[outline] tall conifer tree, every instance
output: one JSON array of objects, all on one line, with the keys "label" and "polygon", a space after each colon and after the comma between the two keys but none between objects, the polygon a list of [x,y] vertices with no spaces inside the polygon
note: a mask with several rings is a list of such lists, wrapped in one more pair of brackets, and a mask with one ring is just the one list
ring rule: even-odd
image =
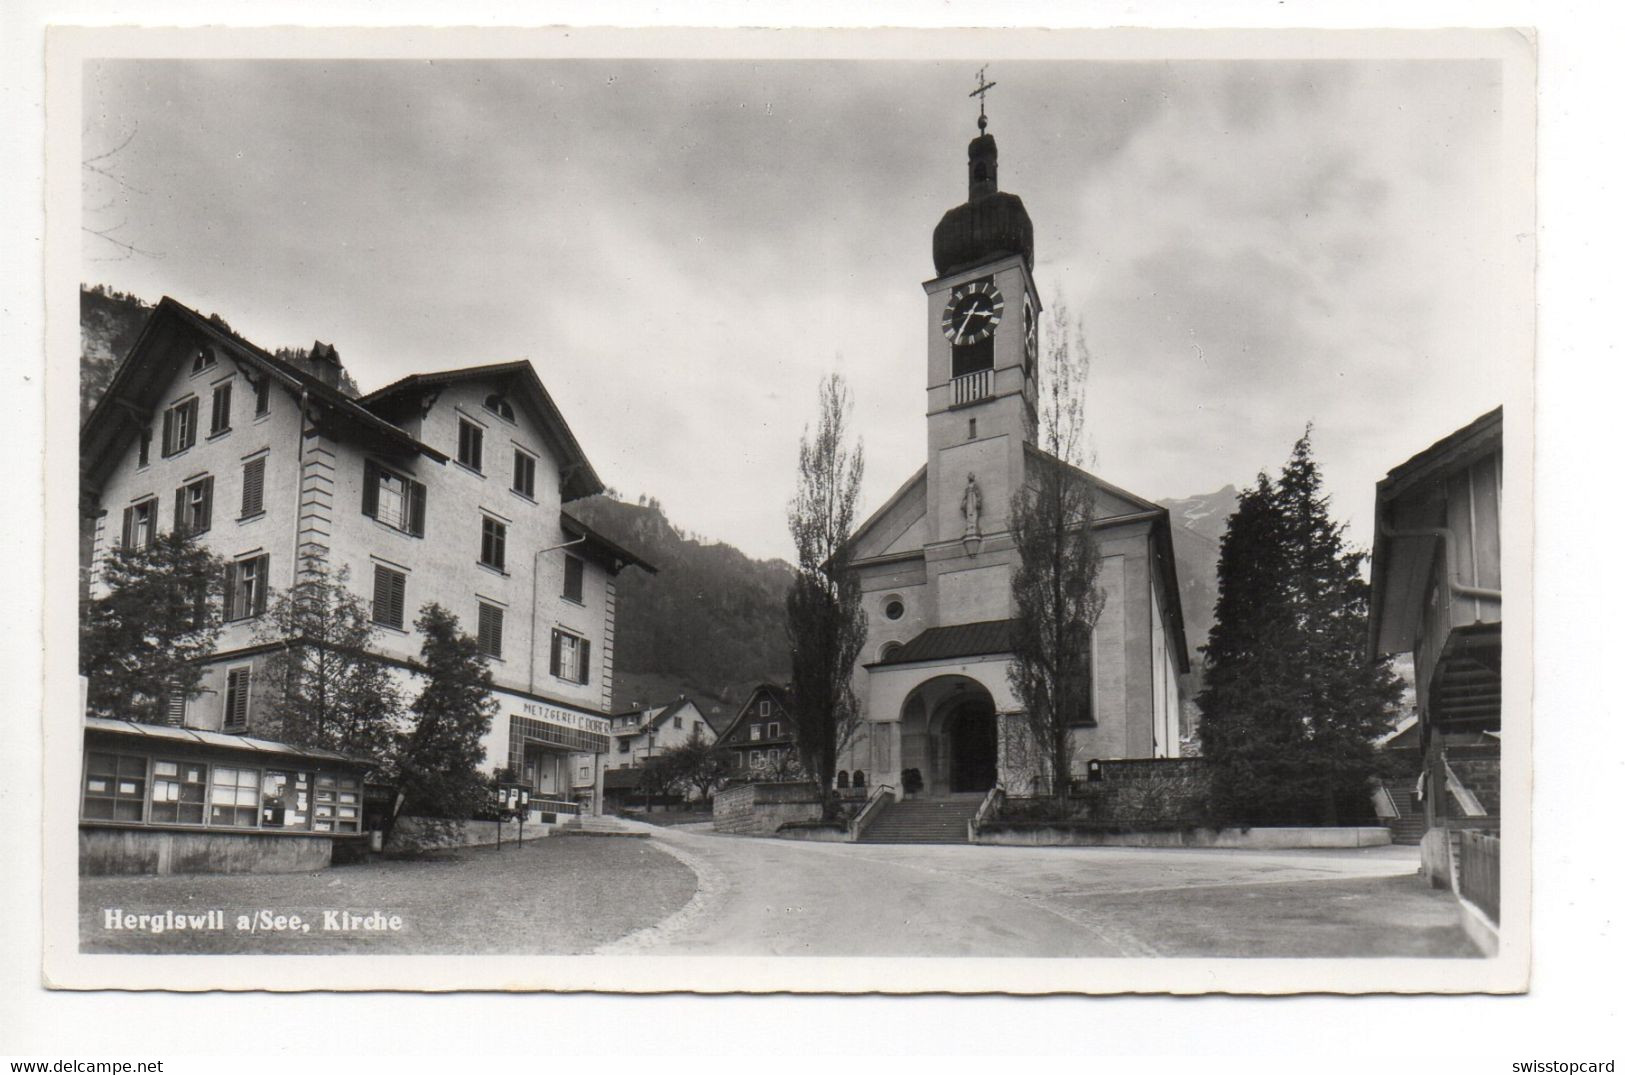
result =
[{"label": "tall conifer tree", "polygon": [[1205,647],[1206,681],[1198,700],[1202,713],[1201,742],[1214,770],[1215,809],[1225,819],[1255,823],[1347,822],[1366,809],[1364,796],[1377,764],[1372,740],[1387,727],[1401,687],[1386,662],[1371,663],[1364,657],[1370,588],[1359,573],[1366,553],[1344,547],[1344,526],[1331,522],[1307,428],[1277,482],[1260,473],[1255,485],[1241,495],[1221,546],[1215,624]]}]

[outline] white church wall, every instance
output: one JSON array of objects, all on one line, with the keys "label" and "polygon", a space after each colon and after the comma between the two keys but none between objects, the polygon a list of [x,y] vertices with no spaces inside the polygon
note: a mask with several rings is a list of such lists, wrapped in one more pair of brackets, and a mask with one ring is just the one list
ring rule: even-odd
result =
[{"label": "white church wall", "polygon": [[1009,564],[1000,563],[974,568],[941,573],[937,578],[937,599],[941,614],[937,622],[944,625],[1006,619],[1012,615],[1011,568]]},{"label": "white church wall", "polygon": [[954,540],[965,534],[966,522],[962,507],[969,476],[975,475],[980,500],[979,533],[984,535],[1001,532],[1007,528],[1008,507],[1012,490],[1009,457],[1010,451],[1020,451],[1020,445],[1008,436],[1000,435],[943,447],[938,451],[930,480],[941,485],[934,492],[937,540]]}]

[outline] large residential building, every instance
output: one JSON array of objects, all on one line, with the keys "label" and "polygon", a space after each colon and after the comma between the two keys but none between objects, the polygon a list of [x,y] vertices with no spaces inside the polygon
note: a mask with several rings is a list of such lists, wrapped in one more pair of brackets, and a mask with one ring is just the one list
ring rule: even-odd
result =
[{"label": "large residential building", "polygon": [[[908,773],[927,797],[986,792],[998,783],[1015,795],[1038,788],[1024,737],[1023,707],[1009,686],[1012,579],[1018,557],[1007,519],[1011,497],[1037,468],[1068,466],[1041,450],[1036,442],[1040,296],[1034,277],[1033,226],[1020,198],[998,188],[998,147],[985,130],[968,145],[968,200],[945,213],[932,236],[936,275],[923,283],[926,462],[853,536],[849,547],[868,618],[868,643],[854,682],[864,722],[837,767],[865,772],[870,783],[906,787]],[[1072,733],[1076,773],[1090,760],[1179,756],[1179,675],[1189,669],[1168,510],[1089,474],[1076,473],[1094,487],[1093,526],[1101,552],[1099,584],[1106,600],[1092,639],[1092,698]]]},{"label": "large residential building", "polygon": [[170,724],[211,732],[251,735],[263,722],[262,670],[271,642],[263,625],[270,597],[320,565],[348,571],[348,586],[371,603],[377,653],[410,682],[422,640],[412,626],[420,608],[433,601],[454,613],[490,660],[499,709],[484,744],[487,765],[513,769],[538,798],[574,801],[595,809],[601,801],[602,760],[610,749],[609,711],[614,667],[616,575],[630,565],[653,569],[570,514],[567,504],[604,487],[533,368],[525,361],[413,375],[359,398],[344,391],[338,353],[319,342],[308,359],[314,373],[272,355],[168,297],[160,302],[81,430],[82,505],[93,524],[89,569],[91,593],[104,591],[97,567],[110,545],[150,543],[160,531],[181,528],[226,560],[224,628],[197,692],[170,700]]}]

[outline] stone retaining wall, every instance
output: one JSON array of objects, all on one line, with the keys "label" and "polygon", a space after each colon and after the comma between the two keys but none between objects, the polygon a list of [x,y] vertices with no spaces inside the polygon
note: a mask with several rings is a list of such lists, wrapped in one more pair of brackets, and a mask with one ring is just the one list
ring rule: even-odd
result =
[{"label": "stone retaining wall", "polygon": [[817,785],[809,782],[791,783],[760,783],[736,785],[718,792],[713,801],[713,820],[716,831],[730,834],[773,835],[784,822],[817,820],[823,814]]},{"label": "stone retaining wall", "polygon": [[1391,842],[1389,830],[1381,826],[1364,827],[1314,827],[1202,828],[1118,833],[1043,827],[1010,831],[983,831],[973,837],[973,843],[1014,846],[1184,847],[1197,848],[1264,850],[1314,848],[1358,848],[1385,845]]},{"label": "stone retaining wall", "polygon": [[[439,848],[492,845],[498,843],[498,830],[502,842],[518,841],[522,835],[518,820],[500,822],[479,820],[456,821],[405,816],[398,819],[386,846],[387,850],[425,850]],[[527,841],[549,836],[555,827],[543,822],[527,820],[523,827],[523,838]]]}]

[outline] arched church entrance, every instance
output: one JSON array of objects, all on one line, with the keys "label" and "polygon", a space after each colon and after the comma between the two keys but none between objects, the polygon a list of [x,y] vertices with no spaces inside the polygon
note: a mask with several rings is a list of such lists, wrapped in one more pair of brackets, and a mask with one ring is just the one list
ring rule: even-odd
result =
[{"label": "arched church entrance", "polygon": [[917,772],[919,793],[925,797],[984,793],[997,782],[999,770],[997,716],[992,696],[982,684],[961,674],[933,678],[915,688],[904,702],[901,717],[902,770]]}]

